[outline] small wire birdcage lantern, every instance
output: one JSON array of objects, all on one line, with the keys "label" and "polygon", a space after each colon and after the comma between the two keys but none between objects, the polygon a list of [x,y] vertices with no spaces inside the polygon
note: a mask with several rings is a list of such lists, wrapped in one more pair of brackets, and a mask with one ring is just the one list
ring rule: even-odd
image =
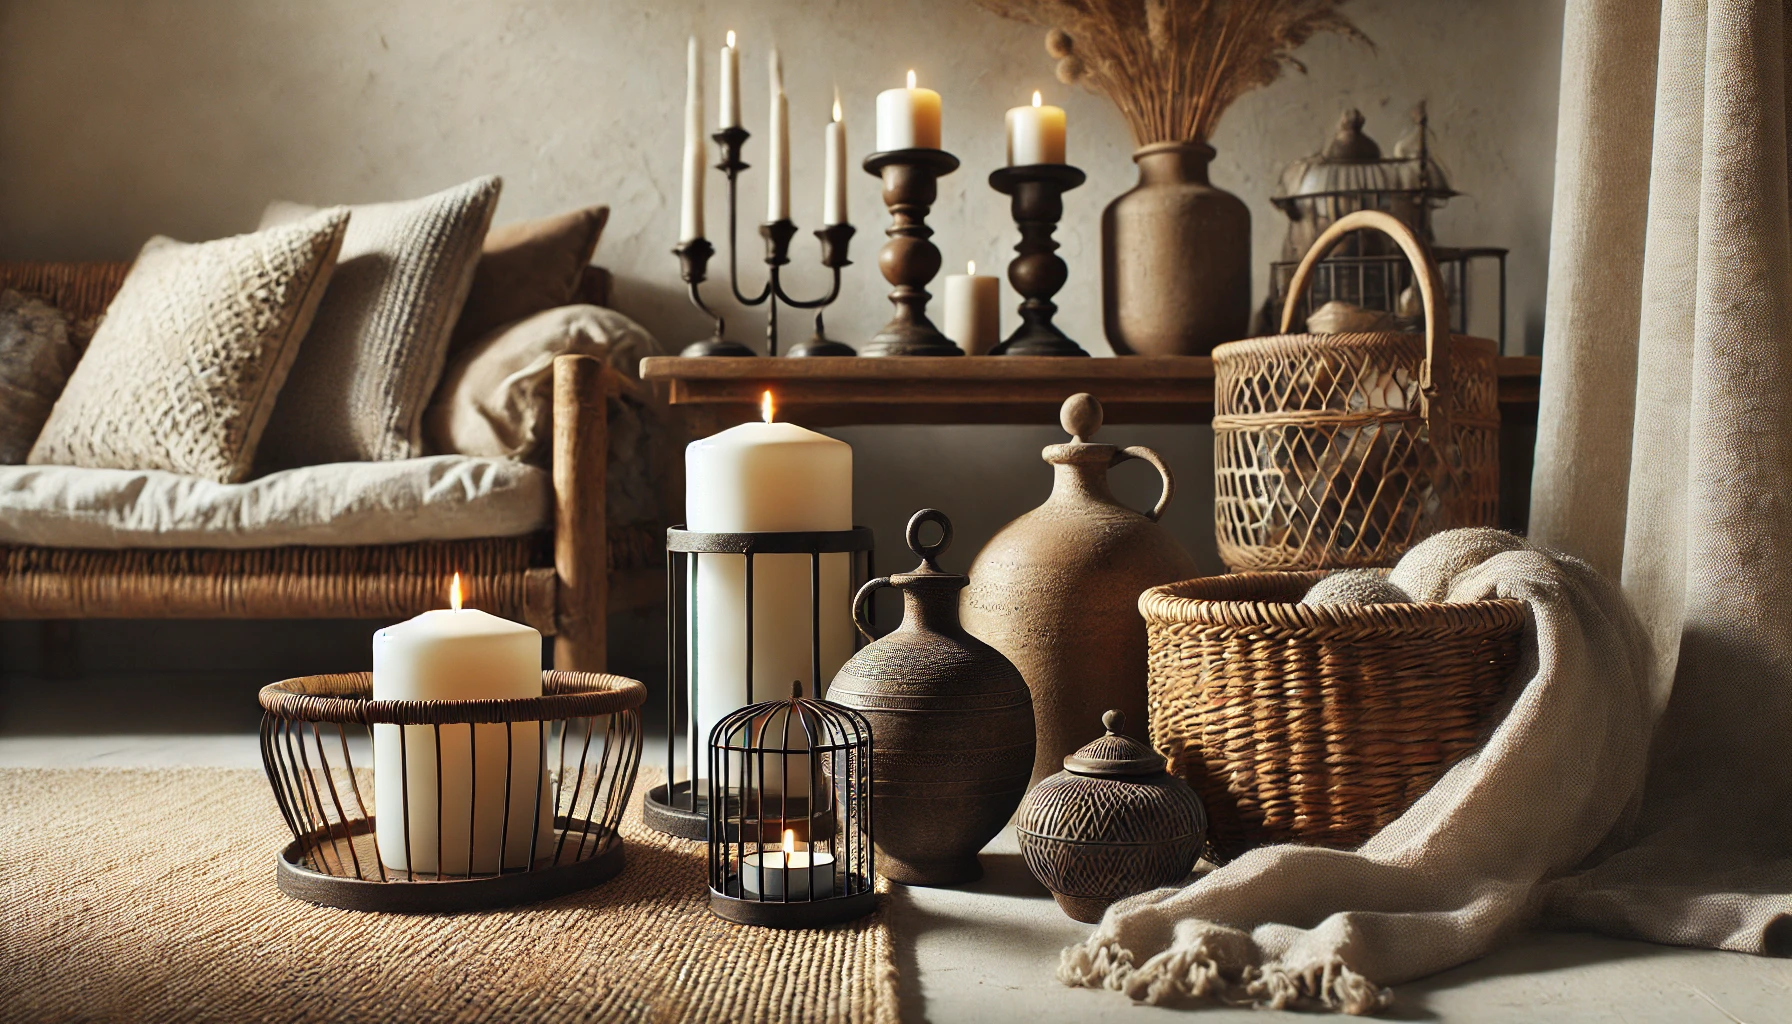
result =
[{"label": "small wire birdcage lantern", "polygon": [[872,736],[869,721],[855,710],[828,701],[804,698],[799,680],[788,699],[754,704],[721,719],[711,733],[708,746],[709,871],[711,912],[733,922],[772,927],[810,927],[853,919],[875,909],[875,861],[872,807]]},{"label": "small wire birdcage lantern", "polygon": [[[263,766],[293,840],[276,858],[277,885],[293,898],[346,909],[409,912],[466,911],[535,901],[590,887],[618,874],[625,864],[619,825],[640,763],[642,683],[610,674],[544,671],[541,698],[396,701],[372,699],[371,672],[302,677],[265,686],[258,696],[264,712],[260,732]],[[378,770],[396,770],[400,807],[378,807],[373,766],[376,728],[381,742],[395,745]]]}]

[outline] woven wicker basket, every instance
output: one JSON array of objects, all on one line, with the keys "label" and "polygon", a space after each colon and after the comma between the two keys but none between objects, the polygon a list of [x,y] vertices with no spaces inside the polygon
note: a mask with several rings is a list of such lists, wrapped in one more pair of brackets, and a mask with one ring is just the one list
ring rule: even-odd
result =
[{"label": "woven wicker basket", "polygon": [[[1290,282],[1281,335],[1231,342],[1215,348],[1216,529],[1220,556],[1234,571],[1387,566],[1416,542],[1447,528],[1497,525],[1499,416],[1494,341],[1450,335],[1441,278],[1427,248],[1401,221],[1381,211],[1360,211],[1341,218],[1319,237]],[[1349,232],[1367,229],[1389,233],[1409,257],[1426,312],[1426,335],[1385,332],[1322,335],[1286,333],[1315,264]]]},{"label": "woven wicker basket", "polygon": [[1236,574],[1186,581],[1150,589],[1139,598],[1149,637],[1149,723],[1152,743],[1202,798],[1210,815],[1209,856],[1225,859],[1257,846],[1287,841],[1342,848],[1360,844],[1417,800],[1453,763],[1484,740],[1516,664],[1526,605],[1511,599],[1458,604],[1303,605],[1296,602],[1324,572]]}]

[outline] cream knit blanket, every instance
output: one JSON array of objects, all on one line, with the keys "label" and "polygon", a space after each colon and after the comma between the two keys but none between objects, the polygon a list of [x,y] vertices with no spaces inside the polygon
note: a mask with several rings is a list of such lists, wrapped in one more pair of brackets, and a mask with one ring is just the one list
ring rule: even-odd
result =
[{"label": "cream knit blanket", "polygon": [[[1525,600],[1531,607],[1508,711],[1484,747],[1458,763],[1412,808],[1355,852],[1283,845],[1251,851],[1183,889],[1161,889],[1116,903],[1087,942],[1064,950],[1058,975],[1065,984],[1112,989],[1148,1003],[1199,998],[1277,1008],[1320,1008],[1368,1014],[1386,1006],[1388,986],[1460,964],[1486,952],[1504,935],[1536,920],[1550,884],[1582,864],[1633,810],[1641,789],[1659,690],[1648,685],[1651,662],[1646,641],[1618,590],[1580,560],[1546,551],[1519,547],[1451,571],[1445,589],[1454,601],[1496,597]],[[1466,547],[1486,548],[1486,531],[1453,531],[1414,549],[1400,569],[1460,567]]]}]

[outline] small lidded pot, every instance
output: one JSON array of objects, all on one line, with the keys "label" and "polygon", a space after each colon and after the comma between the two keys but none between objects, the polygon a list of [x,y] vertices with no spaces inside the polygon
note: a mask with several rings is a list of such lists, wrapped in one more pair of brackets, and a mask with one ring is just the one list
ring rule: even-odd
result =
[{"label": "small lidded pot", "polygon": [[1208,822],[1200,799],[1186,783],[1166,771],[1167,760],[1144,743],[1123,734],[1125,719],[1121,711],[1110,710],[1101,718],[1107,733],[1063,759],[1064,770],[1039,783],[1025,798],[1015,818],[1019,844],[1027,866],[1036,879],[1052,891],[1060,907],[1074,920],[1096,923],[1110,904],[1124,897],[1182,881],[1200,858]]}]

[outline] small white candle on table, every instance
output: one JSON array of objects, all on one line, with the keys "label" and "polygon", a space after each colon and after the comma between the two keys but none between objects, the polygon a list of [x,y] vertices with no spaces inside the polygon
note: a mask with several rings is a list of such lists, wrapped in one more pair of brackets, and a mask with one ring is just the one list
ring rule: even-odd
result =
[{"label": "small white candle on table", "polygon": [[832,854],[797,848],[794,830],[785,830],[780,850],[746,854],[742,859],[740,874],[744,896],[768,900],[818,900],[834,896],[835,858]]},{"label": "small white candle on table", "polygon": [[[443,875],[464,875],[530,867],[531,846],[548,851],[552,810],[537,722],[374,727],[375,792],[379,856],[388,869]],[[532,628],[462,605],[458,572],[451,587],[451,608],[433,610],[376,632],[373,644],[373,699],[427,701],[541,697],[541,634]]]},{"label": "small white candle on table", "polygon": [[942,111],[940,94],[934,90],[916,87],[916,73],[911,69],[907,76],[907,88],[886,90],[877,97],[877,116],[876,149],[883,152],[914,148],[941,149],[941,129]]},{"label": "small white candle on table", "polygon": [[705,169],[703,127],[703,105],[701,93],[701,64],[697,39],[694,35],[689,38],[687,61],[687,95],[685,115],[685,142],[682,167],[683,179],[679,240],[682,244],[703,237],[704,227]]},{"label": "small white candle on table", "polygon": [[780,53],[774,49],[769,59],[770,99],[770,125],[767,222],[789,220],[790,170],[789,122],[787,100],[783,86],[783,76]]},{"label": "small white candle on table", "polygon": [[726,33],[726,44],[720,52],[719,97],[719,127],[724,129],[741,127],[741,118],[739,79],[739,52],[736,46],[736,35],[732,29]]},{"label": "small white candle on table", "polygon": [[944,333],[961,347],[967,355],[985,355],[999,342],[999,285],[997,277],[977,274],[975,261],[967,262],[966,274],[947,276],[945,280],[945,296]]},{"label": "small white candle on table", "polygon": [[[828,682],[853,653],[855,630],[851,620],[850,554],[820,555],[820,677],[814,677],[810,555],[776,554],[754,556],[754,632],[751,695],[747,691],[745,559],[732,555],[698,555],[693,609],[696,700],[692,724],[699,753],[693,775],[708,777],[707,741],[718,720],[752,702],[788,697],[793,681],[803,681],[803,693],[819,698]],[[774,422],[770,391],[763,398],[763,422],[741,424],[690,444],[686,451],[686,529],[711,533],[840,531],[852,529],[852,448],[845,443],[791,423]],[[782,778],[806,779],[807,765],[792,764],[787,773],[768,756],[765,772],[768,793],[777,791]]]},{"label": "small white candle on table", "polygon": [[824,227],[847,223],[847,142],[841,102],[837,88],[833,100],[832,120],[825,128],[825,175],[823,221]]},{"label": "small white candle on table", "polygon": [[1061,107],[1042,105],[1041,92],[1034,91],[1031,106],[1012,107],[1006,113],[1007,165],[1022,166],[1044,164],[1062,164],[1066,162],[1066,113]]}]

